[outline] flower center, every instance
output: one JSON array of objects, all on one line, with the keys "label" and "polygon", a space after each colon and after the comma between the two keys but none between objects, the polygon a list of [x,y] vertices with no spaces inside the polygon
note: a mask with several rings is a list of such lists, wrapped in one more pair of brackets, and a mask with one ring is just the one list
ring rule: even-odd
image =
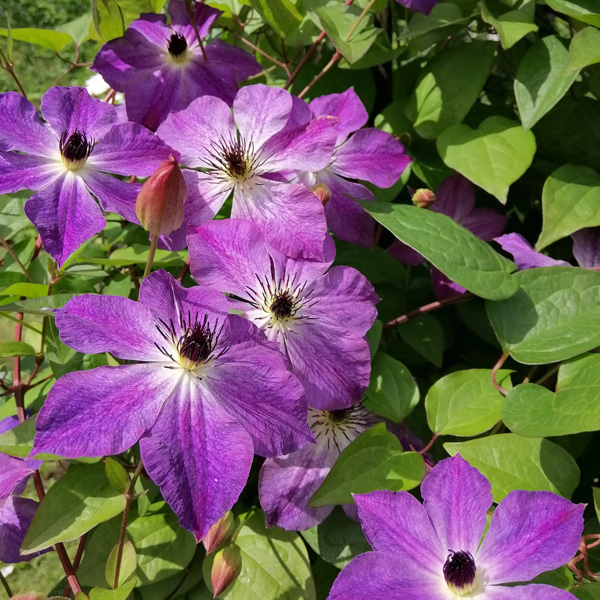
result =
[{"label": "flower center", "polygon": [[277,319],[282,320],[287,319],[294,314],[295,299],[290,292],[287,290],[275,296],[270,306],[270,311]]},{"label": "flower center", "polygon": [[444,577],[447,584],[451,591],[458,595],[464,595],[470,593],[475,588],[476,570],[475,560],[470,552],[461,551],[455,552],[451,550],[444,565],[443,570]]},{"label": "flower center", "polygon": [[177,59],[182,58],[187,49],[187,43],[185,37],[182,35],[177,33],[173,33],[170,38],[168,45],[168,51],[172,58]]},{"label": "flower center", "polygon": [[329,449],[336,448],[340,453],[361,434],[377,422],[377,418],[359,403],[346,409],[330,411],[308,408],[308,422],[319,446],[325,446]]},{"label": "flower center", "polygon": [[246,143],[243,138],[230,138],[229,141],[222,139],[211,144],[211,156],[208,162],[208,172],[214,177],[230,183],[236,184],[245,182],[251,179],[255,175],[256,169],[259,165],[258,157],[254,151],[254,147],[252,143]]},{"label": "flower center", "polygon": [[76,170],[83,166],[94,148],[94,139],[88,140],[85,133],[75,129],[70,135],[68,131],[64,131],[61,136],[59,144],[59,148],[65,165],[69,170]]}]

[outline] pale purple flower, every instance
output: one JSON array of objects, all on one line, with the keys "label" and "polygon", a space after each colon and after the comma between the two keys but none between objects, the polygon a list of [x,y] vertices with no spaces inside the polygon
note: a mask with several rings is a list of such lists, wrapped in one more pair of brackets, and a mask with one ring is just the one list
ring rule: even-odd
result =
[{"label": "pale purple flower", "polygon": [[212,218],[233,191],[232,217],[250,219],[260,226],[272,245],[282,252],[321,260],[327,231],[322,204],[314,193],[301,184],[290,184],[283,181],[283,172],[293,169],[317,171],[325,167],[331,159],[336,137],[332,119],[305,120],[307,105],[282,89],[259,85],[242,87],[233,103],[233,116],[229,106],[218,98],[206,96],[193,101],[187,109],[170,115],[157,131],[160,137],[181,152],[181,165],[201,171],[188,171],[186,178],[188,189],[197,190],[198,201],[186,202],[184,225],[171,236],[173,248],[183,247],[188,226],[200,225]]},{"label": "pale purple flower", "polygon": [[299,173],[299,180],[309,187],[318,184],[325,184],[331,193],[331,198],[325,207],[327,223],[332,233],[343,240],[365,246],[372,246],[374,237],[375,221],[355,200],[376,200],[371,191],[353,180],[367,181],[380,188],[388,188],[395,184],[412,159],[406,153],[402,144],[389,134],[376,128],[362,128],[368,120],[368,113],[352,87],[342,93],[332,94],[314,99],[309,106],[314,117],[328,117],[334,119],[334,127],[337,134],[336,147],[330,163],[319,171]]},{"label": "pale purple flower", "polygon": [[[440,184],[430,210],[446,215],[478,237],[487,242],[491,241],[503,231],[506,224],[506,217],[491,209],[475,207],[475,189],[471,182],[459,174],[455,174]],[[436,268],[432,266],[431,271],[432,284],[437,298],[442,299],[467,292],[466,290],[449,279]],[[424,260],[423,256],[397,239],[388,249],[389,253],[401,262],[415,266],[421,264]]]},{"label": "pale purple flower", "polygon": [[40,233],[45,250],[61,265],[84,242],[103,229],[106,221],[92,194],[98,198],[102,209],[118,213],[129,221],[136,222],[135,201],[140,185],[124,182],[108,174],[149,176],[173,151],[148,130],[137,124],[121,122],[116,106],[91,98],[85,88],[53,87],[42,97],[41,110],[47,125],[41,122],[34,106],[17,93],[11,92],[0,95],[0,142],[5,149],[0,152],[0,195],[28,188],[37,192],[25,203],[25,212]]},{"label": "pale purple flower", "polygon": [[[520,270],[538,267],[557,266],[572,266],[568,262],[554,259],[542,253],[535,251],[523,236],[517,233],[510,233],[494,239],[504,250],[512,255]],[[572,235],[573,243],[572,252],[579,266],[588,269],[597,269],[600,265],[600,227],[581,229]]]},{"label": "pale purple flower", "polygon": [[416,12],[422,13],[428,16],[432,10],[436,4],[437,4],[442,0],[396,0],[399,4]]},{"label": "pale purple flower", "polygon": [[247,480],[254,452],[267,457],[294,451],[313,438],[305,421],[306,407],[300,383],[288,370],[284,359],[256,327],[241,317],[227,314],[231,303],[217,291],[183,287],[164,271],[156,271],[143,281],[140,291],[140,303],[121,297],[86,295],[76,297],[56,313],[56,322],[62,341],[83,353],[107,352],[132,363],[69,373],[60,378],[52,388],[38,416],[34,452],[51,452],[67,457],[98,456],[120,454],[139,441],[144,466],[184,526],[199,539],[235,503]]},{"label": "pale purple flower", "polygon": [[486,513],[492,504],[491,485],[482,474],[457,455],[438,463],[421,484],[422,504],[410,493],[381,491],[354,496],[363,530],[373,550],[355,557],[342,571],[334,583],[328,600],[448,600],[459,597],[487,600],[575,600],[569,592],[546,585],[536,584],[512,587],[505,584],[529,581],[541,573],[565,565],[576,554],[582,534],[584,504],[575,504],[550,492],[511,491],[497,506],[486,535],[480,545],[486,522]]},{"label": "pale purple flower", "polygon": [[[238,83],[261,71],[261,67],[253,56],[241,49],[216,40],[209,44],[204,43],[205,59],[186,11],[184,1],[172,0],[169,5],[170,25],[164,15],[150,13],[142,14],[140,19],[133,22],[122,37],[111,40],[103,46],[97,55],[92,69],[100,73],[112,88],[125,93],[127,114],[130,120],[140,123],[153,131],[163,122],[170,112],[183,110],[196,98],[206,95],[216,96],[231,105],[238,90]],[[207,36],[214,22],[222,12],[204,3],[195,2],[194,13],[199,35],[203,40]]]},{"label": "pale purple flower", "polygon": [[334,248],[330,237],[324,263],[289,258],[268,247],[260,229],[251,222],[240,219],[212,221],[193,230],[188,237],[191,272],[199,284],[233,295],[246,317],[264,330],[270,340],[276,342],[289,359],[292,370],[304,386],[313,407],[324,410],[333,410],[348,407],[360,400],[369,382],[370,356],[365,336],[375,319],[377,297],[371,285],[363,275],[353,268],[338,266],[328,270],[333,260]]}]

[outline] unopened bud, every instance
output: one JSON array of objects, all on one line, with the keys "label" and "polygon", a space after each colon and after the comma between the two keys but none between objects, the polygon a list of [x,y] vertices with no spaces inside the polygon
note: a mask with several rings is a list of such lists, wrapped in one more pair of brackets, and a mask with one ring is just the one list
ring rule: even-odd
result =
[{"label": "unopened bud", "polygon": [[320,183],[311,187],[311,189],[319,199],[324,207],[330,200],[331,198],[331,191],[324,183]]},{"label": "unopened bud", "polygon": [[227,513],[216,523],[210,528],[206,536],[202,540],[207,555],[211,553],[227,540],[228,540],[232,533],[234,528],[234,517],[232,511],[227,511]]},{"label": "unopened bud", "polygon": [[168,160],[164,161],[148,179],[143,185],[136,199],[136,214],[143,227],[153,235],[167,235],[182,225],[184,214],[184,202],[186,195],[186,184],[177,162],[171,154]]},{"label": "unopened bud", "polygon": [[233,583],[240,573],[242,560],[240,550],[235,546],[227,546],[216,553],[211,571],[211,584],[213,588],[213,598],[217,598],[223,592]]},{"label": "unopened bud", "polygon": [[436,197],[434,193],[430,189],[422,188],[415,191],[412,197],[412,201],[414,205],[420,208],[430,208],[435,201]]}]

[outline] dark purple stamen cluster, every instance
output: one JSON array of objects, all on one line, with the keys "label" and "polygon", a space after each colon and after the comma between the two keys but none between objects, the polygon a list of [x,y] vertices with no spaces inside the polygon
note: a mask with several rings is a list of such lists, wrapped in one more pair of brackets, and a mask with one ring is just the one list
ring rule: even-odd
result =
[{"label": "dark purple stamen cluster", "polygon": [[187,43],[185,37],[182,35],[177,33],[173,33],[170,38],[168,45],[168,51],[173,57],[177,57],[184,53],[187,48]]},{"label": "dark purple stamen cluster", "polygon": [[444,577],[447,584],[455,589],[459,590],[471,587],[475,580],[476,574],[476,567],[474,559],[470,552],[461,551],[455,552],[451,549],[443,568]]},{"label": "dark purple stamen cluster", "polygon": [[289,291],[285,291],[276,296],[270,306],[271,312],[279,319],[290,317],[294,311],[295,299]]},{"label": "dark purple stamen cluster", "polygon": [[75,129],[70,135],[68,131],[64,131],[61,136],[59,146],[60,151],[63,157],[69,161],[74,162],[80,161],[86,159],[92,151],[94,144],[94,140],[92,139],[88,140],[84,132]]},{"label": "dark purple stamen cluster", "polygon": [[213,338],[213,334],[208,327],[206,316],[204,322],[200,323],[196,323],[187,331],[181,337],[179,343],[179,351],[181,356],[196,364],[202,362],[207,359],[214,347]]}]

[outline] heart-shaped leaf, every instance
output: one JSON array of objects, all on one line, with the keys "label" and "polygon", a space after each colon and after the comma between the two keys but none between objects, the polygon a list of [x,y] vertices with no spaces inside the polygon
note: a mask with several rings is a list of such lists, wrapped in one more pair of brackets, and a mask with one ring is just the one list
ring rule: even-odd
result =
[{"label": "heart-shaped leaf", "polygon": [[569,61],[567,66],[566,73],[571,73],[590,65],[600,62],[600,31],[593,27],[587,27],[575,35],[572,39],[569,48]]}]

